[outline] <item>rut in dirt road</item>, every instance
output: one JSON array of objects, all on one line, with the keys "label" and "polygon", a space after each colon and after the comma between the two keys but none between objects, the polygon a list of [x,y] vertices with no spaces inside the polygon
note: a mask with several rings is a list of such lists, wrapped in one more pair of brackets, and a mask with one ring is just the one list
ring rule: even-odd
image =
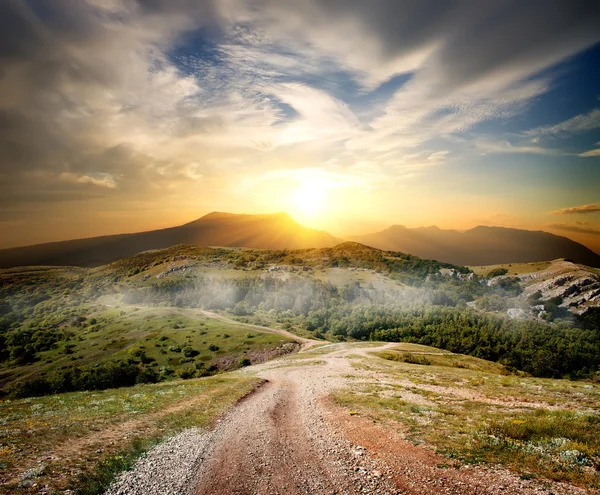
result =
[{"label": "rut in dirt road", "polygon": [[294,495],[315,494],[398,494],[398,490],[392,482],[380,475],[372,476],[378,468],[367,455],[361,458],[362,469],[357,468],[356,454],[351,443],[343,439],[332,430],[317,404],[317,399],[340,383],[337,377],[328,376],[332,370],[340,366],[348,372],[346,359],[335,359],[330,365],[270,368],[267,362],[259,375],[270,382],[237,406],[236,411],[219,424],[210,456],[201,464],[195,488],[189,492],[197,495],[222,494],[290,494]]},{"label": "rut in dirt road", "polygon": [[310,441],[303,425],[299,408],[298,393],[294,384],[289,381],[270,382],[244,405],[253,411],[240,412],[237,419],[228,426],[226,436],[205,466],[197,488],[197,494],[232,494],[277,493],[298,494],[335,493],[340,483],[347,484],[330,471],[335,462],[319,452],[318,447]]}]

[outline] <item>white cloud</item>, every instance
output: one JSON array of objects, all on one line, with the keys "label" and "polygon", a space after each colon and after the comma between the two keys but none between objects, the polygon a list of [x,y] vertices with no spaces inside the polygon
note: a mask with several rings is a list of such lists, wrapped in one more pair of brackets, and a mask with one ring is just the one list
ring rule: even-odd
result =
[{"label": "white cloud", "polygon": [[[374,188],[417,176],[449,158],[444,144],[431,142],[469,131],[482,122],[519,116],[535,98],[549,90],[553,79],[532,76],[599,40],[600,9],[583,0],[547,2],[532,1],[506,8],[506,1],[377,0],[371,3],[360,0],[264,0],[244,1],[136,0],[56,0],[52,5],[55,21],[39,15],[23,1],[0,4],[0,16],[8,20],[0,35],[0,173],[5,180],[0,192],[13,207],[36,194],[58,202],[79,188],[94,186],[99,194],[119,195],[122,201],[172,194],[219,177],[225,178],[313,167],[358,178]],[[558,125],[539,129],[536,135],[584,130],[596,127],[599,110]],[[489,140],[478,144],[490,152],[550,153],[541,147]],[[384,98],[370,92],[397,74],[410,74],[407,82]],[[186,35],[200,28],[210,47],[192,45],[180,53],[173,50],[186,42]],[[369,112],[355,110],[356,99],[370,95]]]},{"label": "white cloud", "polygon": [[545,126],[536,128],[529,131],[525,134],[536,136],[545,135],[555,135],[568,134],[587,131],[600,128],[600,109],[595,109],[587,113],[578,115],[572,118],[555,125]]},{"label": "white cloud", "polygon": [[78,175],[65,172],[60,174],[59,179],[68,182],[80,184],[90,184],[95,186],[113,189],[117,188],[117,181],[112,175],[103,173],[92,175]]},{"label": "white cloud", "polygon": [[563,153],[554,149],[550,149],[539,146],[525,145],[514,145],[508,141],[500,141],[489,139],[477,139],[475,142],[476,146],[485,153],[521,153],[525,154],[554,155],[559,155]]},{"label": "white cloud", "polygon": [[593,157],[600,156],[600,149],[594,149],[586,152],[581,153],[579,156],[584,157]]}]

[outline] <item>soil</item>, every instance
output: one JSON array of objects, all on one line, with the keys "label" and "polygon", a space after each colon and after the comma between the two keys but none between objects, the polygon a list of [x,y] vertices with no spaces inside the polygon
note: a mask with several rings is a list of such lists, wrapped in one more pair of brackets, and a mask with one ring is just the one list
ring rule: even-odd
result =
[{"label": "soil", "polygon": [[396,432],[356,415],[351,415],[328,399],[329,392],[346,384],[348,374],[373,379],[369,371],[357,370],[350,365],[349,355],[363,354],[373,349],[349,348],[343,344],[332,346],[333,352],[319,357],[320,363],[313,366],[279,366],[269,362],[259,366],[259,375],[270,382],[234,409],[216,430],[211,448],[204,462],[199,463],[197,481],[190,494],[357,494],[361,493],[396,494],[540,494],[544,493],[577,494],[590,492],[569,485],[537,480],[523,480],[518,475],[500,467],[462,466],[448,467],[448,461],[426,446],[414,445]]}]

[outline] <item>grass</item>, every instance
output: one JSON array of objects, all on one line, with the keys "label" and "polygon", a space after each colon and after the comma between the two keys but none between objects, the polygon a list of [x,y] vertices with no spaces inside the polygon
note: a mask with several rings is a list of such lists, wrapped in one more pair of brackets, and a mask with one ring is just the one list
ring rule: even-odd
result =
[{"label": "grass", "polygon": [[499,268],[503,268],[508,271],[507,275],[520,275],[542,271],[550,266],[552,262],[534,262],[530,263],[521,263],[499,264],[495,265],[473,266],[468,267],[476,274],[480,276],[486,276],[493,270]]},{"label": "grass", "polygon": [[[29,365],[7,367],[9,363],[4,364],[5,372],[0,382],[4,388],[15,382],[49,374],[74,365],[81,366],[104,363],[113,360],[127,360],[135,349],[141,349],[150,360],[153,367],[175,376],[179,370],[196,365],[205,369],[214,366],[223,370],[237,368],[240,359],[246,358],[253,362],[263,361],[273,350],[292,340],[285,337],[209,318],[192,309],[149,308],[141,309],[124,305],[117,308],[108,308],[104,306],[82,306],[81,310],[88,315],[86,321],[78,326],[66,327],[75,335],[69,342],[73,347],[67,352],[64,344],[60,344],[54,348],[38,353],[39,360]],[[192,349],[194,356],[185,355],[185,349]],[[95,320],[95,324],[88,323]]]},{"label": "grass", "polygon": [[0,493],[38,493],[32,483],[58,490],[69,488],[77,490],[81,493],[97,493],[110,482],[115,474],[129,467],[140,454],[160,441],[186,428],[208,426],[237,400],[258,384],[261,380],[246,375],[228,374],[198,379],[170,382],[94,392],[81,392],[1,402],[2,434],[0,441],[0,468],[12,482],[0,487]]},{"label": "grass", "polygon": [[400,344],[391,350],[375,353],[376,356],[387,360],[413,364],[460,368],[472,370],[483,371],[508,375],[509,373],[503,365],[470,356],[443,351],[425,346],[419,346],[419,350],[416,349],[414,344],[410,347],[406,344]]},{"label": "grass", "polygon": [[550,479],[573,482],[592,488],[600,488],[600,481],[598,473],[600,469],[600,415],[591,412],[585,413],[566,410],[549,411],[545,410],[538,410],[531,412],[517,413],[505,418],[491,418],[474,439],[472,447],[472,455],[488,461],[500,461],[528,472],[542,475]]},{"label": "grass", "polygon": [[[376,372],[380,381],[368,384],[362,381],[345,390],[334,392],[334,399],[343,407],[395,429],[403,436],[417,444],[428,443],[454,463],[499,463],[517,472],[524,477],[537,477],[568,482],[587,488],[600,488],[600,386],[588,382],[542,379],[507,374],[500,365],[465,356],[442,353],[429,347],[431,354],[425,354],[423,349],[411,352],[401,347],[372,354],[375,359],[354,359],[354,367]],[[417,362],[425,358],[429,363]]]}]

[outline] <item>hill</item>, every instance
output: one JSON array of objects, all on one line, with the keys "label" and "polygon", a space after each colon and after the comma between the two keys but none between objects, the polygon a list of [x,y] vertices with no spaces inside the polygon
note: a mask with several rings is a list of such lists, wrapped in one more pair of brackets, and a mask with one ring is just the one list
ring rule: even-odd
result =
[{"label": "hill", "polygon": [[577,263],[596,267],[600,267],[600,256],[586,247],[568,238],[541,231],[532,231],[508,228],[479,226],[464,232],[453,230],[445,230],[433,227],[409,229],[398,224],[380,232],[352,237],[354,241],[382,249],[410,253],[421,258],[434,259],[458,265],[484,265],[546,261],[562,258],[570,259]]},{"label": "hill", "polygon": [[290,249],[330,247],[341,241],[325,232],[303,227],[285,213],[258,215],[236,214],[213,212],[194,221],[177,227],[130,234],[113,235],[41,244],[23,247],[0,250],[0,268],[34,265],[71,266],[97,266],[148,250],[167,248],[179,244],[191,244],[201,246],[245,247],[265,249]]},{"label": "hill", "polygon": [[[295,250],[263,250],[203,247],[186,245],[145,252],[96,268],[54,267],[24,267],[0,270],[0,389],[22,397],[56,390],[80,390],[168,379],[179,374],[201,375],[237,367],[242,362],[257,362],[287,350],[286,341],[304,339],[410,341],[495,361],[543,377],[586,376],[594,373],[600,361],[599,336],[577,327],[596,328],[597,308],[579,307],[558,307],[554,292],[537,296],[530,304],[517,277],[480,278],[469,269],[347,242],[331,248]],[[256,331],[264,332],[265,326],[280,328],[281,332],[257,336]],[[233,317],[260,327],[247,328]],[[523,316],[510,319],[507,312]]]}]

